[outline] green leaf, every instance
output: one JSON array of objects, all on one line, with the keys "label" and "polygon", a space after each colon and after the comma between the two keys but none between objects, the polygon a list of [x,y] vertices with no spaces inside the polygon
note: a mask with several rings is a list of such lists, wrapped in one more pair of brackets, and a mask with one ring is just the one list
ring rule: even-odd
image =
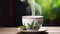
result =
[{"label": "green leaf", "polygon": [[34,24],[34,20],[31,24],[32,27]]},{"label": "green leaf", "polygon": [[25,26],[19,26],[19,29],[20,27],[23,31],[25,28]]},{"label": "green leaf", "polygon": [[32,26],[28,23],[27,23],[30,28]]},{"label": "green leaf", "polygon": [[31,30],[33,28],[34,22],[34,20],[31,24],[27,23]]}]

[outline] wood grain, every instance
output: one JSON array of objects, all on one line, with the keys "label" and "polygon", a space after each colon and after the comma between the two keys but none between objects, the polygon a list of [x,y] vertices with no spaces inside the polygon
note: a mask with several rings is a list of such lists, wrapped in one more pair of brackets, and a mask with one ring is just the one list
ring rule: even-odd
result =
[{"label": "wood grain", "polygon": [[[15,33],[19,32],[21,31],[18,31],[16,27],[8,27],[10,28],[6,27],[4,28],[0,28],[0,34],[17,34]],[[45,27],[49,30],[45,31],[48,33],[45,34],[60,34],[60,27]],[[23,33],[19,33],[21,34]]]}]

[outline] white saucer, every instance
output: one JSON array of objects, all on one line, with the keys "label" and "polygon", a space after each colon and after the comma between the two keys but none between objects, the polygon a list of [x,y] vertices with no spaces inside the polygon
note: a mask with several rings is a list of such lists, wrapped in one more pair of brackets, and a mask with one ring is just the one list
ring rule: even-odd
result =
[{"label": "white saucer", "polygon": [[44,27],[42,27],[38,30],[22,30],[19,28],[17,29],[21,32],[41,32],[46,31],[48,30]]}]

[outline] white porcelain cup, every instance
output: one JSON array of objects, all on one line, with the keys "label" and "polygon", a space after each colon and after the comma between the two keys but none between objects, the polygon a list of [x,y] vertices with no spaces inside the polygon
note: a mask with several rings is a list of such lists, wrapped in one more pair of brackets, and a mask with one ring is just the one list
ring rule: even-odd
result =
[{"label": "white porcelain cup", "polygon": [[42,27],[43,21],[43,16],[22,16],[22,22],[23,24],[26,28],[26,30],[37,30]]}]

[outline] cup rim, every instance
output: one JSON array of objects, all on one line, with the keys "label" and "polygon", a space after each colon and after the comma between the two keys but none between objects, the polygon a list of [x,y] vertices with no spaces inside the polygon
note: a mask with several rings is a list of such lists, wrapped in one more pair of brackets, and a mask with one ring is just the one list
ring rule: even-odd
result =
[{"label": "cup rim", "polygon": [[22,16],[22,18],[42,18],[44,16]]}]

